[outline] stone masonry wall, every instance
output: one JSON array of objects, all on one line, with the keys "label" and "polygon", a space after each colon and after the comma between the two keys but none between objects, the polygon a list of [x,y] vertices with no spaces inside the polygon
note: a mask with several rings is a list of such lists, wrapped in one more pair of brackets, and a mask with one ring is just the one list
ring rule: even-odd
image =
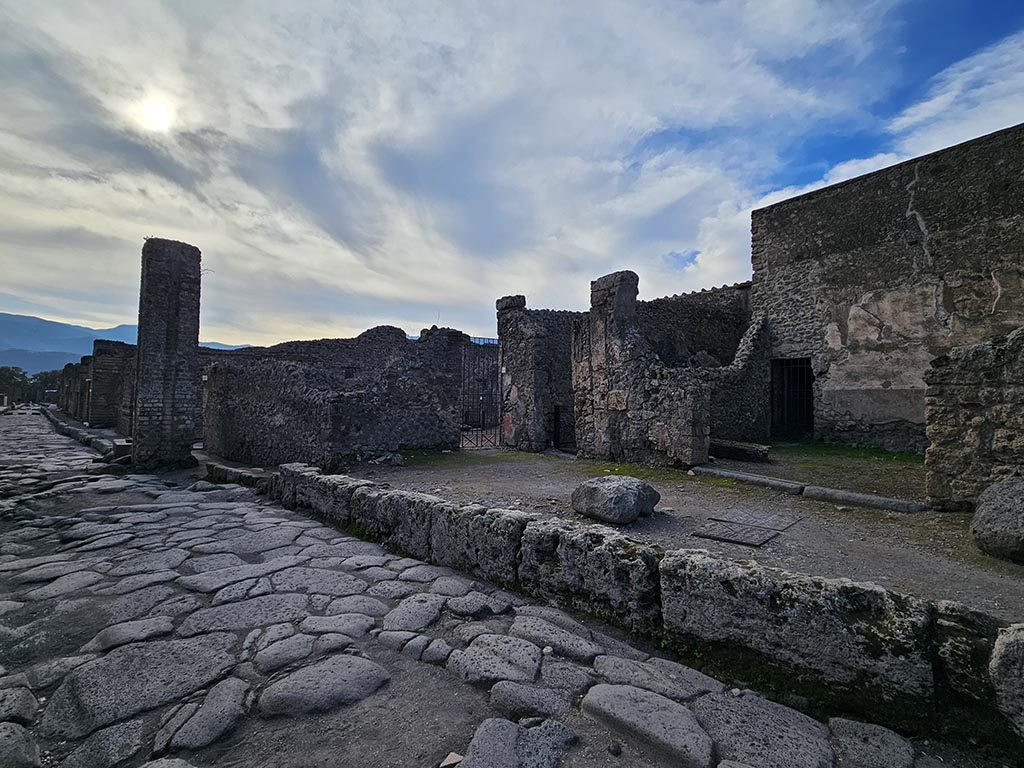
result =
[{"label": "stone masonry wall", "polygon": [[931,361],[954,347],[1006,334],[1024,322],[1024,125],[1020,125],[761,209],[752,213],[753,310],[771,319],[772,358],[811,358],[815,376],[815,434],[818,438],[920,451],[925,446],[925,373]]},{"label": "stone masonry wall", "polygon": [[126,376],[126,370],[130,365],[134,367],[133,357],[138,353],[136,346],[117,341],[97,340],[93,342],[89,406],[86,420],[93,428],[111,428],[119,425],[121,407],[124,387],[132,388],[134,382]]},{"label": "stone masonry wall", "polygon": [[637,274],[630,272],[618,272],[591,282],[591,312],[575,321],[573,332],[573,382],[578,452],[583,457],[667,465],[697,465],[707,461],[710,430],[710,388],[698,378],[686,374],[687,369],[674,369],[662,362],[640,329],[637,319]]},{"label": "stone masonry wall", "polygon": [[977,497],[989,484],[1010,476],[1024,475],[1024,330],[1023,326],[1007,336],[988,343],[959,347],[934,360],[925,378],[928,384],[925,401],[927,433],[930,443],[926,453],[928,503],[940,508],[956,510],[971,510]]},{"label": "stone masonry wall", "polygon": [[192,464],[191,447],[196,438],[195,413],[199,403],[200,375],[198,348],[201,273],[201,254],[198,248],[181,242],[150,238],[143,245],[140,298],[132,460],[136,468],[144,469]]},{"label": "stone masonry wall", "polygon": [[637,303],[637,319],[640,329],[662,361],[668,366],[677,367],[687,365],[693,366],[716,367],[729,365],[735,357],[740,342],[751,322],[751,313],[748,282],[740,284]]},{"label": "stone masonry wall", "polygon": [[1024,748],[1023,733],[1015,733],[1012,719],[1024,705],[1024,696],[997,696],[990,664],[998,653],[997,638],[1006,631],[1004,622],[949,601],[931,603],[872,584],[797,574],[715,556],[703,550],[664,551],[604,526],[583,524],[520,511],[456,505],[435,496],[398,490],[342,475],[330,475],[303,464],[285,464],[271,477],[214,463],[207,467],[211,480],[255,485],[290,507],[309,507],[318,517],[381,542],[394,550],[601,618],[650,637],[665,647],[699,648],[698,659],[717,660],[716,674],[733,674],[750,684],[751,674],[765,681],[784,679],[788,689],[804,691],[813,704],[915,731],[999,744],[1009,753]]},{"label": "stone masonry wall", "polygon": [[426,329],[415,342],[399,328],[376,327],[353,339],[290,342],[265,349],[248,349],[216,354],[217,361],[206,368],[204,392],[204,438],[207,451],[232,460],[271,465],[300,460],[333,467],[355,460],[407,449],[458,447],[462,423],[461,398],[462,354],[470,342],[466,334],[448,329]]},{"label": "stone masonry wall", "polygon": [[564,450],[575,451],[576,445],[572,382],[572,323],[584,314],[577,312],[527,309],[525,296],[508,296],[497,301],[501,392],[502,444],[520,451],[541,451],[553,446]]}]

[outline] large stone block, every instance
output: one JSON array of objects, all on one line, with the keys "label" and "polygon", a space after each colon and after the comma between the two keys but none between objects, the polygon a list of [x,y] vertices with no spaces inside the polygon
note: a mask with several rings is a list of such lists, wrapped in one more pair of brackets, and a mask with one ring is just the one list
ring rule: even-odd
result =
[{"label": "large stone block", "polygon": [[386,546],[417,558],[426,560],[431,558],[431,523],[435,514],[451,506],[440,498],[426,494],[391,490],[370,485],[357,488],[351,495],[350,510],[350,524]]},{"label": "large stone block", "polygon": [[305,475],[301,483],[303,501],[322,518],[336,525],[343,526],[348,525],[351,520],[351,497],[358,488],[375,485],[371,481],[354,478],[344,475]]},{"label": "large stone block", "polygon": [[521,587],[532,594],[542,596],[574,609],[598,616],[639,631],[649,630],[658,626],[661,620],[658,565],[661,554],[659,549],[630,539],[604,526],[578,526],[555,520],[530,522],[524,530],[520,549],[518,577]]},{"label": "large stone block", "polygon": [[661,562],[661,599],[665,628],[701,640],[732,644],[758,652],[781,665],[811,672],[833,685],[868,689],[886,698],[931,699],[934,689],[931,642],[934,609],[928,602],[891,592],[873,584],[806,576],[762,567],[750,561],[734,562],[712,556],[703,550],[670,551]]},{"label": "large stone block", "polygon": [[989,668],[990,676],[996,692],[999,709],[1012,724],[1020,736],[1024,738],[1024,624],[1016,624],[1002,630],[996,642]]},{"label": "large stone block", "polygon": [[518,582],[518,558],[523,532],[529,522],[540,519],[539,515],[512,510],[488,509],[478,505],[459,507],[446,505],[436,507],[431,529],[431,557],[435,563],[454,568],[493,582],[510,589],[516,587]]},{"label": "large stone block", "polygon": [[941,681],[958,695],[974,701],[991,704],[995,696],[988,670],[989,662],[998,633],[1003,623],[993,617],[952,601],[941,601],[936,604],[936,644],[937,662],[936,669]]}]

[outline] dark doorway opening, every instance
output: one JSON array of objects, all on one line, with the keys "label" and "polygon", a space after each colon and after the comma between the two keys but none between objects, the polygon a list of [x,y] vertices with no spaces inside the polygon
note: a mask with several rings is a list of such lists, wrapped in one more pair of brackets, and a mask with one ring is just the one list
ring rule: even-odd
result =
[{"label": "dark doorway opening", "polygon": [[772,359],[771,378],[772,400],[772,436],[776,438],[785,438],[792,439],[813,437],[814,394],[813,389],[814,377],[810,358]]},{"label": "dark doorway opening", "polygon": [[561,448],[561,406],[555,404],[553,413],[552,436],[552,444],[556,449]]},{"label": "dark doorway opening", "polygon": [[460,447],[465,449],[498,447],[500,442],[499,427],[499,413],[500,407],[498,365],[498,348],[495,340],[480,339],[464,345],[462,365],[462,421]]}]

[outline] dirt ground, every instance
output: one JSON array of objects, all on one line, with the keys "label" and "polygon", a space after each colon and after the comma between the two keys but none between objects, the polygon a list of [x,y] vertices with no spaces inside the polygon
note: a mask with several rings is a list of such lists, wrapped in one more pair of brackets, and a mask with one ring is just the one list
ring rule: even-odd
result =
[{"label": "dirt ground", "polygon": [[[562,454],[529,454],[492,450],[409,454],[403,467],[362,465],[349,473],[410,490],[437,494],[454,502],[520,509],[579,519],[571,510],[570,496],[579,481],[607,474],[627,474],[647,479],[663,494],[658,514],[622,528],[628,535],[669,548],[705,549],[736,559],[753,559],[761,564],[814,575],[869,581],[923,598],[956,600],[1010,621],[1024,621],[1024,567],[987,557],[974,547],[969,534],[969,515],[942,513],[900,514],[820,502],[727,480],[688,476],[685,471],[589,461]],[[923,467],[916,457],[879,458],[871,452],[827,448],[815,457],[804,445],[770,465],[743,465],[738,462],[719,462],[827,485],[917,499],[923,482]],[[691,536],[710,516],[732,510],[777,514],[800,518],[798,523],[758,549]],[[838,482],[849,477],[857,482]]]}]

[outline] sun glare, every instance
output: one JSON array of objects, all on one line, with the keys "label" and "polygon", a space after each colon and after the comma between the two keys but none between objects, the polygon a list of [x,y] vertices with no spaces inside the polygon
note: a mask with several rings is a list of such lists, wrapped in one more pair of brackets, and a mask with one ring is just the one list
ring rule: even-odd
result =
[{"label": "sun glare", "polygon": [[167,133],[173,124],[175,115],[172,105],[165,99],[158,97],[149,97],[138,104],[135,111],[135,117],[142,128],[148,131],[162,133]]}]

